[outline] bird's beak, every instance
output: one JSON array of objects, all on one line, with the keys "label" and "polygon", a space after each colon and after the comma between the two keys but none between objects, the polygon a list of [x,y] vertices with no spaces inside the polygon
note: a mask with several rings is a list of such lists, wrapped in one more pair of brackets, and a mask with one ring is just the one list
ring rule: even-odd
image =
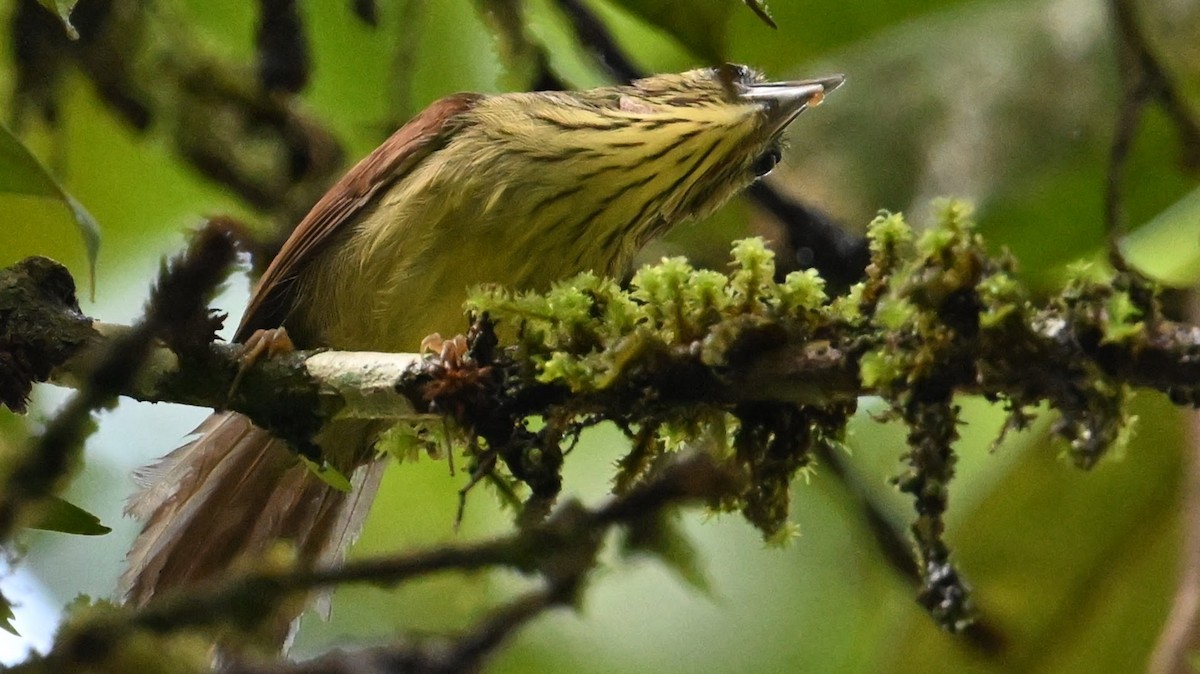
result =
[{"label": "bird's beak", "polygon": [[780,131],[793,121],[806,108],[818,105],[823,101],[825,95],[842,85],[845,78],[841,74],[828,77],[806,80],[783,82],[774,82],[748,85],[741,95],[743,99],[757,102],[763,105],[768,117],[768,129],[772,134]]}]

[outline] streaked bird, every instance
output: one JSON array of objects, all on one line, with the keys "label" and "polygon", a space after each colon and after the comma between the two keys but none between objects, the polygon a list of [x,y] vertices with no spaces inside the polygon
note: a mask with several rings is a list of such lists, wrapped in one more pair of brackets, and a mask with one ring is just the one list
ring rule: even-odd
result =
[{"label": "streaked bird", "polygon": [[[682,221],[705,216],[774,167],[781,157],[781,133],[796,117],[842,83],[843,77],[772,83],[745,66],[729,65],[645,78],[626,85],[575,92],[457,94],[433,103],[352,168],[299,223],[256,287],[235,339],[243,342],[259,330],[284,326],[297,347],[410,352],[430,332],[452,333],[464,323],[461,307],[468,287],[486,282],[533,290],[582,271],[619,275],[642,244]],[[146,521],[130,552],[121,587],[128,601],[140,606],[164,592],[217,577],[241,557],[260,555],[280,539],[293,543],[303,565],[328,564],[338,561],[359,531],[386,465],[371,447],[381,428],[370,422],[338,421],[315,438],[327,462],[354,479],[350,493],[335,490],[302,466],[286,444],[238,413],[219,411],[198,427],[196,438],[139,473],[142,486],[127,510]],[[273,635],[282,642],[295,615],[278,615]]]}]

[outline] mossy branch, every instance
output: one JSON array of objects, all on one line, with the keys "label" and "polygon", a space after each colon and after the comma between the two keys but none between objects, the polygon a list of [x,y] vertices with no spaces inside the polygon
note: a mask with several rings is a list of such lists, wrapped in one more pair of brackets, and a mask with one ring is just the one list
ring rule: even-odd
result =
[{"label": "mossy branch", "polygon": [[[740,512],[773,542],[788,539],[788,486],[808,466],[812,451],[837,448],[858,395],[879,394],[910,425],[909,469],[896,483],[914,497],[918,515],[913,530],[924,579],[923,601],[949,630],[969,623],[967,592],[952,564],[940,524],[954,467],[954,394],[979,393],[1008,407],[1012,428],[1028,424],[1027,408],[1046,403],[1060,415],[1053,429],[1069,443],[1069,455],[1078,466],[1088,469],[1125,435],[1130,422],[1125,403],[1132,386],[1164,391],[1180,404],[1200,401],[1200,329],[1162,318],[1152,285],[1127,271],[1103,279],[1083,268],[1060,294],[1036,305],[1029,300],[1006,257],[989,255],[964,205],[943,203],[938,221],[918,237],[899,215],[882,215],[870,225],[872,257],[867,279],[846,295],[830,299],[815,272],[794,273],[775,282],[772,256],[757,239],[736,243],[729,273],[695,269],[680,258],[638,271],[628,288],[591,275],[578,276],[540,295],[482,288],[469,303],[478,318],[462,345],[449,344],[436,356],[296,352],[251,367],[238,390],[228,393],[239,366],[236,347],[177,338],[160,347],[121,392],[142,399],[226,407],[245,413],[307,454],[318,451],[309,439],[316,428],[337,415],[397,419],[439,414],[457,420],[475,479],[487,477],[514,496],[527,487],[526,517],[536,521],[558,493],[565,446],[585,427],[608,419],[627,432],[634,446],[617,468],[618,495],[652,480],[680,447],[699,448],[733,478],[703,499],[711,508]],[[31,334],[21,334],[19,317],[46,302],[7,312],[4,359],[40,364],[17,369],[26,379],[6,377],[5,400],[22,399],[32,376],[68,382],[113,328],[93,325],[66,303]],[[5,270],[0,289],[45,282],[54,274],[29,275],[29,264]],[[413,439],[394,432],[382,445],[400,455],[411,450]],[[539,431],[527,422],[535,416],[545,420]]]}]

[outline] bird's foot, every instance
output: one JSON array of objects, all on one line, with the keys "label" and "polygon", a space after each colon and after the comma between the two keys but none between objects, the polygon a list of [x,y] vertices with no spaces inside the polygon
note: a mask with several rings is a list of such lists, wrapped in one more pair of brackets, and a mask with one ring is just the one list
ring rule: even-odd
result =
[{"label": "bird's foot", "polygon": [[227,395],[227,401],[231,400],[241,383],[247,371],[260,360],[265,357],[272,357],[294,351],[295,346],[284,327],[270,329],[261,329],[254,331],[242,346],[242,350],[238,358],[239,367]]}]

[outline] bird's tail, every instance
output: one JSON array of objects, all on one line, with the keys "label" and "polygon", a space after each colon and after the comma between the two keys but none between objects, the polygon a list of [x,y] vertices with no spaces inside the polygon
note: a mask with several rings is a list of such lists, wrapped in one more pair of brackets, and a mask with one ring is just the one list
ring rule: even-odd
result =
[{"label": "bird's tail", "polygon": [[[349,494],[332,488],[301,465],[286,444],[238,413],[227,412],[210,415],[196,430],[197,437],[136,474],[142,487],[131,499],[126,512],[145,521],[130,550],[120,587],[128,603],[139,606],[169,590],[184,588],[219,576],[240,560],[257,558],[279,540],[293,545],[303,565],[327,564],[338,561],[357,536],[383,474],[384,462],[370,459],[355,472]],[[339,446],[339,456],[371,456],[360,448],[370,443],[367,429],[340,429],[335,441],[340,445],[357,444],[359,448]],[[285,615],[276,620],[271,636],[281,646],[296,615]]]}]

